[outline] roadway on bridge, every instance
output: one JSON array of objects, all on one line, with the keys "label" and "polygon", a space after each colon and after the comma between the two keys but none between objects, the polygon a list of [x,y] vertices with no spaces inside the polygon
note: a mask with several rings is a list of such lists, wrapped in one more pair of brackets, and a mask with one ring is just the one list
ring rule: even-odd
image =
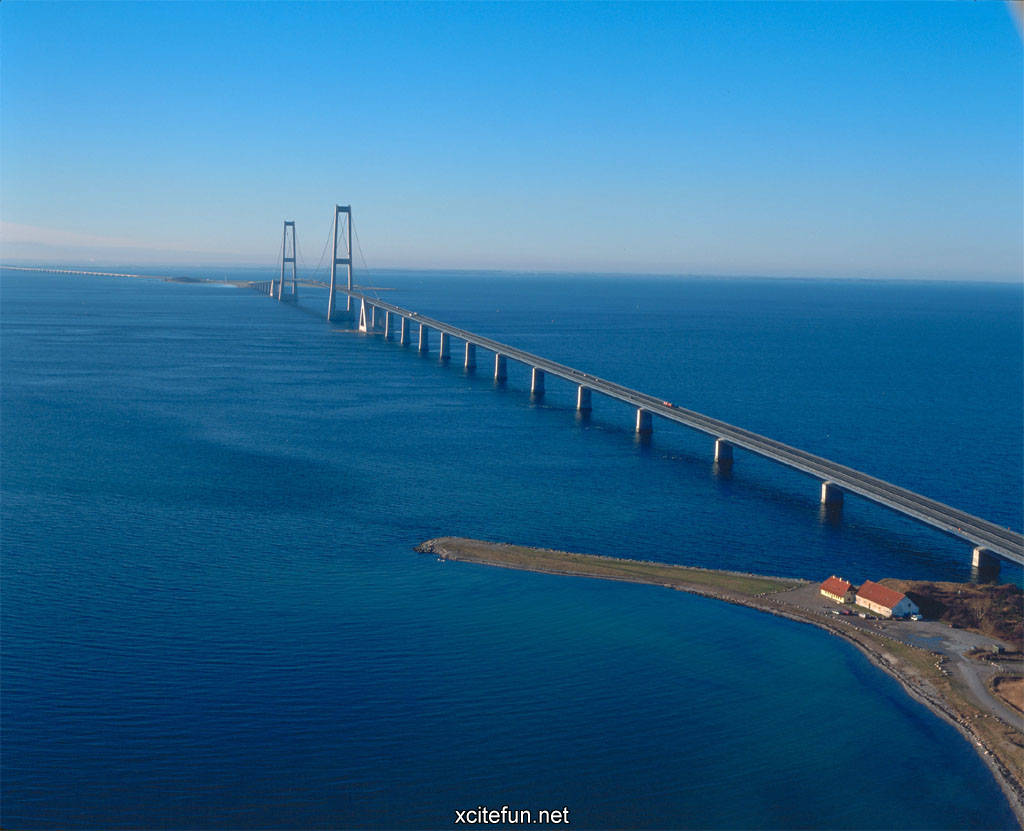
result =
[{"label": "roadway on bridge", "polygon": [[496,341],[355,291],[338,288],[339,293],[350,294],[352,298],[495,353],[644,410],[790,467],[908,516],[948,534],[989,550],[1011,561],[1024,565],[1024,535],[854,469],[694,411],[669,404],[653,396]]}]

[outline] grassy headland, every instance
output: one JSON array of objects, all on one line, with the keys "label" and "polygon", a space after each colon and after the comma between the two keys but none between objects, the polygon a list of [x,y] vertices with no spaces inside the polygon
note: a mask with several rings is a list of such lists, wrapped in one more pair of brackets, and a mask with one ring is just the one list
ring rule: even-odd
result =
[{"label": "grassy headland", "polygon": [[805,585],[807,581],[682,566],[662,563],[567,552],[462,538],[445,537],[427,541],[416,548],[418,552],[435,554],[445,559],[466,561],[545,573],[588,577],[650,584],[689,590],[702,589],[709,593],[733,593],[746,597],[756,597]]}]

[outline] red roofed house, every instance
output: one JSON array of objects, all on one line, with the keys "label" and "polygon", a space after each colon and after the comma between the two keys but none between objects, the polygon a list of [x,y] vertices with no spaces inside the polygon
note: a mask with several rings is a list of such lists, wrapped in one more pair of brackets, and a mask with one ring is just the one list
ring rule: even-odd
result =
[{"label": "red roofed house", "polygon": [[885,618],[906,616],[919,613],[918,607],[903,594],[885,586],[869,581],[865,581],[856,594],[856,603]]},{"label": "red roofed house", "polygon": [[820,594],[838,603],[844,603],[847,593],[851,588],[851,584],[844,580],[833,575],[822,583],[820,587]]}]

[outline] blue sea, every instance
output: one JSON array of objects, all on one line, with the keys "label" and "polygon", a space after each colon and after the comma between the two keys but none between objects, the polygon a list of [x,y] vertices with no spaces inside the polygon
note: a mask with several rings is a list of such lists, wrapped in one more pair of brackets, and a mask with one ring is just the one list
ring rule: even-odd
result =
[{"label": "blue sea", "polygon": [[[576,416],[573,387],[551,378],[543,401],[530,401],[527,369],[510,363],[508,383],[495,386],[485,352],[476,374],[405,347],[324,322],[325,291],[301,287],[298,307],[233,286],[3,271],[0,278],[2,386],[1,821],[4,828],[448,828],[468,808],[569,809],[569,825],[588,828],[1014,828],[1008,805],[972,747],[848,645],[815,628],[665,589],[441,562],[412,548],[435,535],[460,535],[602,554],[801,577],[971,579],[969,546],[849,496],[839,523],[820,516],[817,481],[738,451],[731,477],[714,474],[709,438],[657,420],[650,443],[635,439],[630,408],[596,396],[590,419]],[[1022,528],[1022,286],[1010,285],[382,271],[372,277],[392,302],[832,458],[1018,530]],[[256,272],[195,271],[192,275],[250,279]]]}]

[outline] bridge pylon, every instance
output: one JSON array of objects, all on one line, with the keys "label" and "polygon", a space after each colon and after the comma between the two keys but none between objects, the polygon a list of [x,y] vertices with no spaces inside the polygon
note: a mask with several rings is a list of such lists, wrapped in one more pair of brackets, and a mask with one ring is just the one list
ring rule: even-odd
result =
[{"label": "bridge pylon", "polygon": [[[280,280],[277,286],[277,298],[280,302],[284,296],[284,289],[286,264],[291,262],[291,292],[290,297],[293,302],[297,300],[297,279],[296,250],[295,221],[284,221],[282,249],[282,256]],[[288,248],[289,238],[291,243],[291,255]]]},{"label": "bridge pylon", "polygon": [[[351,206],[336,205],[333,228],[333,248],[330,283],[328,300],[327,321],[336,320],[335,307],[335,295],[337,275],[337,267],[341,265],[345,266],[347,271],[347,288],[350,292],[353,288],[352,275],[352,225]],[[345,257],[338,257],[339,236],[343,236],[346,246]],[[352,309],[352,300],[351,295],[346,295],[346,311],[350,316]],[[343,214],[345,219],[340,219]]]}]

